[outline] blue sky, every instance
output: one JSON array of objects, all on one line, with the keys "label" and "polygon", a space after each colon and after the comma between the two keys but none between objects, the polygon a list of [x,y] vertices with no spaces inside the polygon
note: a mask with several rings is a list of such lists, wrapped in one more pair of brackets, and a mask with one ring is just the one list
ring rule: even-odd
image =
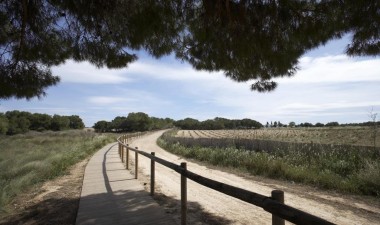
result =
[{"label": "blue sky", "polygon": [[210,73],[203,71],[196,71],[188,64],[182,63],[170,55],[157,60],[142,52],[138,53],[139,59],[124,69],[118,70],[98,69],[86,62],[76,63],[67,60],[66,64],[52,68],[54,74],[61,76],[61,82],[56,86],[47,89],[47,96],[41,99],[23,100],[10,99],[0,101],[0,112],[15,110],[52,114],[69,115],[79,115],[88,127],[100,120],[106,120],[110,121],[117,116],[125,116],[132,112],[143,112],[156,117],[179,119],[190,117],[202,120],[223,117],[233,119],[252,118],[264,124],[268,121],[280,121],[284,124],[294,120],[296,123],[307,122],[311,123],[337,121],[341,123],[369,121],[369,111],[380,112],[380,58],[358,57],[352,58],[345,56],[344,52],[348,37],[341,40],[331,41],[324,46],[309,52],[300,59],[299,69],[294,77],[277,79],[278,87],[275,91],[268,93],[259,93],[250,91],[250,83],[237,83],[224,76],[222,72],[216,73]]}]

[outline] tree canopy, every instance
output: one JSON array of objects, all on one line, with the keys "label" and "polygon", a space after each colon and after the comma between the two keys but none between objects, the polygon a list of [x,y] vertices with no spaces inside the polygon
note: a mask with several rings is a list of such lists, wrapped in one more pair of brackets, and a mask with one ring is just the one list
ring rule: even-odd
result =
[{"label": "tree canopy", "polygon": [[84,129],[84,124],[82,120],[79,116],[75,115],[69,116],[63,116],[57,115],[51,116],[47,114],[33,113],[15,110],[13,111],[8,111],[4,114],[0,112],[0,134],[6,134],[10,135],[19,134],[27,132],[31,130],[38,131],[43,131],[50,130],[57,131],[71,129]]},{"label": "tree canopy", "polygon": [[256,129],[264,127],[261,123],[255,120],[249,119],[248,118],[242,119],[236,119],[232,120],[224,118],[216,117],[216,118],[203,121],[202,122],[192,118],[186,118],[182,120],[175,121],[174,124],[177,127],[181,129],[188,130],[192,130],[196,129],[203,130],[209,130],[232,129]]},{"label": "tree canopy", "polygon": [[130,112],[127,117],[121,116],[116,117],[110,122],[103,120],[96,122],[93,127],[96,132],[127,132],[146,131],[160,129],[165,129],[173,127],[174,120],[167,118],[164,119],[162,118],[151,117],[146,114],[142,112]]},{"label": "tree canopy", "polygon": [[133,51],[143,49],[156,58],[173,52],[178,59],[188,62],[197,70],[223,71],[225,75],[238,82],[253,81],[251,89],[258,91],[272,91],[277,85],[272,78],[294,75],[297,69],[298,59],[306,52],[325,43],[329,40],[339,38],[348,33],[352,34],[351,43],[347,46],[346,53],[351,56],[377,56],[380,52],[380,2],[376,0],[357,1],[353,0],[312,0],[294,1],[260,0],[249,1],[243,0],[148,0],[102,1],[52,0],[48,1],[32,0],[1,0],[0,5],[0,99],[41,97],[45,95],[46,88],[59,83],[59,77],[52,74],[50,67],[64,63],[68,59],[79,61],[88,61],[98,67],[123,68],[138,58]]}]

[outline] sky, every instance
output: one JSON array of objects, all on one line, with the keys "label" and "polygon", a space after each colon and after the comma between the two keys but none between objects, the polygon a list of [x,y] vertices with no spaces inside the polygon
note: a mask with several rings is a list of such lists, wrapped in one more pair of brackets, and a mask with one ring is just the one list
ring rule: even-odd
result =
[{"label": "sky", "polygon": [[252,92],[249,85],[255,81],[244,83],[237,83],[224,76],[222,71],[212,73],[194,70],[189,64],[181,62],[170,56],[154,59],[142,51],[138,52],[139,59],[126,68],[118,70],[111,70],[104,68],[99,69],[86,62],[78,63],[68,60],[65,64],[52,68],[53,74],[61,77],[61,82],[56,86],[46,89],[47,96],[40,99],[22,100],[12,99],[0,101],[0,112],[16,110],[40,113],[66,115],[79,115],[87,127],[93,126],[95,122],[102,120],[111,121],[117,116],[126,116],[131,112],[143,112],[151,116],[163,118],[168,117],[177,120],[189,117],[201,120],[212,119],[216,117],[222,117],[232,119],[251,118],[264,124],[271,121],[279,121],[286,124],[292,121],[297,123],[308,122],[314,123],[319,122],[325,123],[335,121],[342,123],[352,123],[370,121],[369,112],[380,113],[380,57],[348,57],[343,53],[350,38],[346,37],[340,40],[333,40],[315,50],[310,51],[300,58],[297,72],[293,77],[277,79],[278,85],[277,90],[267,93]]}]

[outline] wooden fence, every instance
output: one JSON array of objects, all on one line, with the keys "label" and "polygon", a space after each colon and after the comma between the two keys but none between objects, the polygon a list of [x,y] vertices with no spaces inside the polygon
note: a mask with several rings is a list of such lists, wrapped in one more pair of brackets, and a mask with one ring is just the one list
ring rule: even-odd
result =
[{"label": "wooden fence", "polygon": [[136,147],[134,148],[130,147],[128,143],[133,136],[123,135],[118,138],[119,154],[122,162],[126,162],[126,169],[129,169],[129,157],[130,151],[135,152],[135,178],[138,179],[138,156],[141,155],[151,159],[150,193],[153,197],[155,186],[155,162],[159,163],[181,174],[181,224],[186,225],[187,203],[187,178],[192,180],[202,185],[227,195],[262,208],[266,211],[272,214],[272,225],[284,225],[286,220],[296,224],[305,224],[303,225],[314,224],[329,225],[333,223],[308,213],[284,204],[284,192],[280,190],[273,190],[270,196],[266,196],[240,188],[216,181],[192,172],[188,170],[185,162],[178,165],[155,156],[154,152],[149,153],[140,150]]}]

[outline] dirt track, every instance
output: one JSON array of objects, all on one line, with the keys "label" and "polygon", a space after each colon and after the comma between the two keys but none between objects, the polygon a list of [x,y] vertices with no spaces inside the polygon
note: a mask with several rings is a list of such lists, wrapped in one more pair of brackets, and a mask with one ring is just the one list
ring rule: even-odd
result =
[{"label": "dirt track", "polygon": [[[225,172],[187,161],[187,168],[191,171],[215,180],[252,191],[261,194],[269,196],[273,189],[279,189],[285,191],[285,203],[289,205],[313,214],[338,224],[380,224],[380,203],[379,199],[357,196],[337,194],[291,183],[260,178],[244,175],[239,176],[231,173]],[[217,224],[271,224],[271,215],[262,209],[202,186],[188,179],[189,220],[193,223],[202,224],[210,218],[210,223]],[[180,176],[176,172],[156,163],[156,193],[160,193],[177,202],[180,198]],[[178,164],[187,160],[167,152],[156,145],[156,140],[164,131],[159,131],[141,138],[133,141],[130,146],[138,146],[140,150],[144,150],[148,152],[155,152],[157,156]],[[150,160],[142,156],[139,159],[139,167],[142,174],[146,175],[142,182],[149,183],[147,178],[150,170]],[[169,213],[178,214],[178,212],[167,212]],[[204,217],[200,219],[197,217]]]}]

